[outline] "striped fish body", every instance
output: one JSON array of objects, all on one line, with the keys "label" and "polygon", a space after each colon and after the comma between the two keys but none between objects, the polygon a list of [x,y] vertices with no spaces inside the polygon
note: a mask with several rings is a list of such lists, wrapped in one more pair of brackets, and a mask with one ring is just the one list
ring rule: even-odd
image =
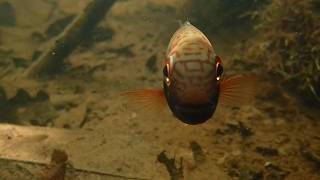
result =
[{"label": "striped fish body", "polygon": [[205,119],[198,114],[204,114],[206,118],[211,116],[215,109],[218,98],[218,85],[216,68],[217,58],[210,42],[202,32],[187,21],[182,27],[176,31],[170,41],[167,51],[167,56],[166,65],[164,71],[164,89],[168,104],[172,111],[178,116],[177,111],[187,111],[194,115],[189,115],[191,121],[197,121],[192,117],[199,117],[198,119]]}]

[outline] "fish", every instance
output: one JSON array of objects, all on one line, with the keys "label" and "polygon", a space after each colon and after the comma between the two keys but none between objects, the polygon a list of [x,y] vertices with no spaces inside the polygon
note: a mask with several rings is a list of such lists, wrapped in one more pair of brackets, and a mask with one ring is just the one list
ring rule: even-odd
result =
[{"label": "fish", "polygon": [[193,125],[201,124],[212,118],[218,106],[236,105],[240,105],[248,101],[254,95],[254,83],[256,79],[254,75],[235,75],[227,77],[222,77],[224,70],[221,58],[216,53],[211,42],[207,38],[202,31],[197,28],[188,21],[187,21],[175,32],[170,40],[166,53],[163,69],[163,87],[158,89],[143,89],[127,91],[122,94],[133,99],[137,104],[142,104],[146,107],[158,109],[165,107],[169,107],[174,117],[186,124]]}]

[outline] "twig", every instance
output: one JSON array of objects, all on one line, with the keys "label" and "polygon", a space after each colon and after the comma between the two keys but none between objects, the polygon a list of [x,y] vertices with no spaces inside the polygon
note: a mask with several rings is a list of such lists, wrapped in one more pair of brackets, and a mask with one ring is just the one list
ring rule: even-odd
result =
[{"label": "twig", "polygon": [[171,159],[166,156],[165,151],[164,151],[160,153],[157,158],[159,162],[164,164],[166,167],[168,171],[171,178],[171,180],[179,180],[183,179],[183,174],[182,157],[180,160],[180,167],[178,168],[176,167],[175,162],[175,158],[173,158]]},{"label": "twig", "polygon": [[43,173],[42,171],[41,178],[43,180],[64,180],[65,178],[66,169],[67,165],[68,156],[65,151],[59,150],[54,150],[51,157],[51,161],[47,168]]},{"label": "twig", "polygon": [[[121,175],[117,175],[115,174],[102,172],[98,171],[82,169],[76,168],[71,166],[67,166],[66,169],[66,171],[75,171],[87,173],[104,176],[108,177],[112,178],[110,177],[120,178],[126,180],[150,180],[147,178],[132,177]],[[12,159],[0,158],[0,160],[4,160],[16,162],[28,164],[41,166],[43,167],[47,167],[47,164],[44,163],[31,161],[23,160]]]}]

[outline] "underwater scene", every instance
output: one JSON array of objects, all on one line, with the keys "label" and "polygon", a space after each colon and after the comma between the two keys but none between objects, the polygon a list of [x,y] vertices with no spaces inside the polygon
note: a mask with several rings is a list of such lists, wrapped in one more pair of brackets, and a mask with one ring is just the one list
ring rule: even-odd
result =
[{"label": "underwater scene", "polygon": [[0,180],[299,180],[320,180],[320,0],[77,0],[0,0]]}]

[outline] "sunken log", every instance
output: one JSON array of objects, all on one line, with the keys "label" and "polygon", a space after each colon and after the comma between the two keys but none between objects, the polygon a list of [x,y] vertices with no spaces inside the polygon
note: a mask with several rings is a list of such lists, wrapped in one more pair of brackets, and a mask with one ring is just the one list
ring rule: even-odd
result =
[{"label": "sunken log", "polygon": [[64,60],[82,41],[94,28],[98,23],[101,20],[105,17],[105,15],[112,6],[116,0],[92,0],[85,9],[66,29],[66,30],[59,35],[51,47],[40,56],[24,73],[25,76],[31,78],[36,78],[38,77],[57,73],[63,68]]}]

